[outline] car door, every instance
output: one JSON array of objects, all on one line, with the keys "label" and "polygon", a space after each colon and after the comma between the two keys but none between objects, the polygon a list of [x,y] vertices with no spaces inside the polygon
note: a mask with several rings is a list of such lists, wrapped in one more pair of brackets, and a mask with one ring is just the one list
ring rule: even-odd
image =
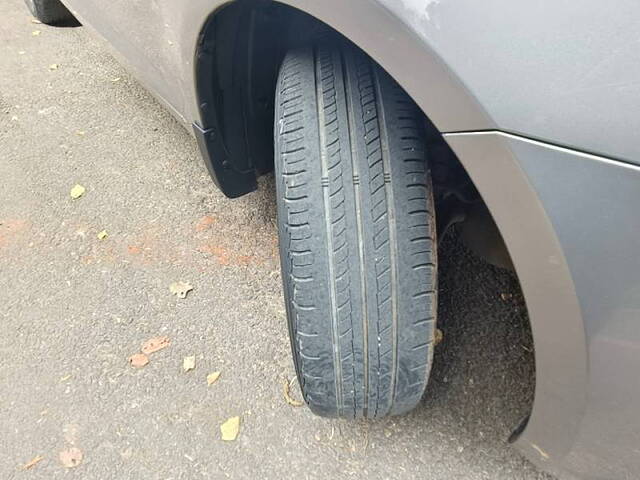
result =
[{"label": "car door", "polygon": [[184,70],[192,68],[192,57],[195,45],[186,45],[179,34],[183,16],[183,2],[167,0],[111,0],[107,2],[99,0],[63,0],[75,16],[85,25],[106,39],[121,61],[164,103],[181,119],[185,122],[185,108],[188,102],[184,86]]}]

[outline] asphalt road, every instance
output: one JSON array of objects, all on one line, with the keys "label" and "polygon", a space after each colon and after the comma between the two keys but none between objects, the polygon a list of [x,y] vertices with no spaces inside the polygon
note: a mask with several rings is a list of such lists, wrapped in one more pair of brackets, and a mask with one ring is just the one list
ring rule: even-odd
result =
[{"label": "asphalt road", "polygon": [[[190,135],[111,57],[106,46],[82,28],[55,28],[34,24],[20,0],[4,0],[0,14],[0,478],[70,479],[321,478],[520,479],[547,478],[506,444],[509,432],[528,411],[533,394],[533,354],[524,305],[515,278],[472,257],[453,235],[441,247],[440,328],[444,331],[427,394],[419,408],[408,415],[376,422],[328,420],[313,416],[306,408],[288,405],[282,393],[282,380],[293,377],[279,275],[273,181],[269,176],[261,180],[259,191],[231,202],[213,187]],[[166,334],[172,345],[152,355],[149,365],[135,370],[126,361],[146,339]],[[242,418],[238,440],[223,443],[218,426],[236,414]],[[72,446],[83,451],[82,463],[69,471],[61,465],[58,454]],[[170,294],[170,283],[187,280],[194,288],[184,300]],[[87,188],[83,197],[73,201],[68,193],[76,183]],[[196,356],[196,369],[183,372],[183,357]],[[206,374],[222,371],[217,383],[207,386]],[[26,472],[21,466],[38,456],[43,458]],[[96,238],[105,229],[109,237]]]}]

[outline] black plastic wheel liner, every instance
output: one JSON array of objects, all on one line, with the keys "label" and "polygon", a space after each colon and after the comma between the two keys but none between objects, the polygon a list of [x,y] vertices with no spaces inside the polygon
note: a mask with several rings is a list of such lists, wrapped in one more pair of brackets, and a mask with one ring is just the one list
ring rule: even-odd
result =
[{"label": "black plastic wheel liner", "polygon": [[257,189],[257,176],[271,170],[273,163],[273,91],[279,63],[279,49],[261,39],[274,37],[274,25],[267,7],[257,8],[253,2],[241,2],[232,4],[214,13],[206,22],[199,39],[195,59],[197,95],[201,121],[192,124],[202,156],[215,183],[227,197],[235,198]]}]

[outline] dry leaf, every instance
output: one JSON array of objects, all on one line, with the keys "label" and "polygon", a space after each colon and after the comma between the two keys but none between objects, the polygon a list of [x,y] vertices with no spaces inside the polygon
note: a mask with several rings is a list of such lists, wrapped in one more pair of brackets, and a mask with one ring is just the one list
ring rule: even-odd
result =
[{"label": "dry leaf", "polygon": [[150,354],[158,351],[170,345],[169,337],[165,336],[155,337],[148,340],[142,345],[141,350],[144,354]]},{"label": "dry leaf", "polygon": [[100,240],[103,240],[107,238],[108,236],[108,234],[106,230],[103,230],[97,234],[97,238]]},{"label": "dry leaf", "polygon": [[85,192],[87,190],[81,185],[77,184],[71,189],[70,194],[71,198],[74,199],[80,198]]},{"label": "dry leaf", "polygon": [[112,78],[111,81],[111,82],[115,83],[120,81],[122,79],[119,77],[114,77],[116,78]]},{"label": "dry leaf", "polygon": [[149,359],[146,354],[141,353],[137,353],[133,355],[128,359],[128,360],[131,366],[136,367],[134,368],[139,368],[143,367],[149,363]]},{"label": "dry leaf", "polygon": [[183,370],[186,372],[195,369],[195,356],[187,356],[189,357],[184,357],[183,362]]},{"label": "dry leaf", "polygon": [[240,423],[240,416],[236,416],[230,418],[220,426],[221,436],[222,441],[235,441],[239,433]]},{"label": "dry leaf", "polygon": [[79,136],[84,136],[86,132],[82,130],[77,130],[75,133]]},{"label": "dry leaf", "polygon": [[436,346],[442,342],[444,337],[443,334],[442,330],[441,330],[437,328],[435,329],[434,342],[434,346]]},{"label": "dry leaf", "polygon": [[33,467],[38,463],[44,459],[44,457],[40,455],[38,455],[22,466],[23,470],[27,470],[32,468]]},{"label": "dry leaf", "polygon": [[35,36],[39,36],[41,33],[41,31],[37,30],[33,31],[32,30],[32,35]]},{"label": "dry leaf", "polygon": [[285,399],[288,404],[295,407],[299,407],[305,404],[301,401],[295,399],[291,396],[290,391],[291,383],[287,378],[283,379],[283,394]]},{"label": "dry leaf", "polygon": [[17,53],[20,55],[24,55],[26,52],[22,50]]},{"label": "dry leaf", "polygon": [[61,464],[66,468],[73,468],[77,466],[82,462],[83,456],[82,451],[76,447],[72,447],[59,453],[59,457]]},{"label": "dry leaf", "polygon": [[49,69],[52,70],[57,70],[59,68],[59,64],[51,64],[50,66],[49,64]]},{"label": "dry leaf", "polygon": [[31,19],[31,23],[36,24],[42,24],[42,22],[40,20],[33,18]]},{"label": "dry leaf", "polygon": [[180,281],[181,282],[174,282],[169,286],[170,292],[180,298],[184,299],[187,295],[193,288],[189,283]]},{"label": "dry leaf", "polygon": [[70,374],[68,374],[60,378],[60,381],[61,383],[66,381],[70,379],[73,376]]},{"label": "dry leaf", "polygon": [[208,375],[207,376],[207,383],[209,386],[216,382],[220,376],[221,374],[220,370],[215,372],[213,372]]}]

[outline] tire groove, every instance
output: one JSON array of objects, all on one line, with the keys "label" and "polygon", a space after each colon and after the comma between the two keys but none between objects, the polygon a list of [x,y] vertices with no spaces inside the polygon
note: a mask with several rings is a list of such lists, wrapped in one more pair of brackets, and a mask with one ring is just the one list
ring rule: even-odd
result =
[{"label": "tire groove", "polygon": [[[362,404],[363,417],[368,418],[369,376],[369,337],[368,324],[369,320],[367,304],[367,281],[364,267],[365,261],[364,230],[362,216],[362,192],[359,182],[354,185],[354,210],[356,221],[356,229],[355,233],[358,250],[358,266],[360,281],[361,309],[362,313],[363,345],[363,400]],[[347,112],[347,126],[351,149],[351,165],[354,178],[360,178],[357,148],[357,141],[355,137],[356,128],[354,124],[355,114],[352,103],[351,82],[347,65],[348,60],[345,56],[351,54],[351,50],[341,56],[344,79],[345,97]]]},{"label": "tire groove", "polygon": [[[332,236],[330,193],[328,188],[322,188],[324,203],[327,243],[327,252],[329,275],[329,287],[330,293],[333,354],[333,363],[335,372],[334,379],[336,394],[336,402],[337,413],[340,417],[343,411],[342,386],[342,367],[340,357],[340,345],[338,327],[338,310],[336,304],[336,295],[334,277],[333,241]],[[328,172],[329,168],[327,154],[326,132],[324,127],[326,123],[325,114],[325,99],[321,89],[322,75],[322,67],[317,46],[313,51],[314,78],[317,95],[317,108],[320,156],[322,172],[323,177],[328,178]],[[321,80],[318,82],[319,76]]]},{"label": "tire groove", "polygon": [[[391,299],[392,321],[392,353],[393,351],[391,370],[391,402],[387,411],[392,412],[396,396],[396,384],[398,357],[398,344],[397,340],[398,330],[398,315],[397,280],[398,272],[397,257],[398,253],[397,246],[395,218],[395,209],[393,191],[393,184],[390,182],[384,184],[387,198],[387,204],[389,231],[389,259],[391,274]],[[383,161],[383,169],[387,175],[391,175],[390,155],[389,146],[389,139],[385,122],[379,120],[385,118],[384,104],[380,88],[380,82],[375,67],[370,67],[374,83],[377,112],[378,124],[380,139],[381,153]]]}]

